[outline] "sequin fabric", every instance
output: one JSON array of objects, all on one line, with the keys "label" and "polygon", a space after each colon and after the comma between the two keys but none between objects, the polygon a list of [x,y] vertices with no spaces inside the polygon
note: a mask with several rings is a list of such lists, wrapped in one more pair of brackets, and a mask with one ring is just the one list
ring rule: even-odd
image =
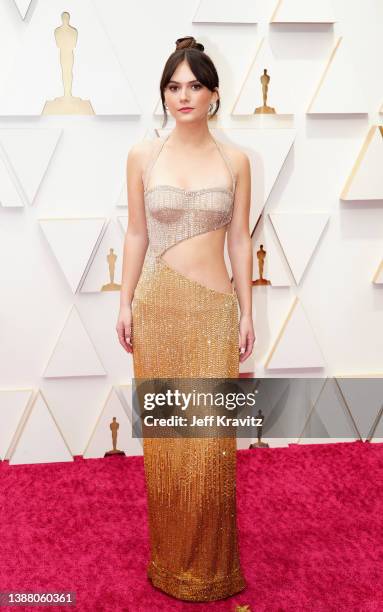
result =
[{"label": "sequin fabric", "polygon": [[[229,293],[217,291],[185,276],[168,265],[161,256],[166,249],[179,241],[227,224],[231,218],[234,194],[224,188],[203,189],[191,192],[170,186],[160,185],[144,192],[149,240],[149,246],[132,304],[132,337],[134,374],[136,378],[239,377],[238,326],[238,301],[234,289]],[[147,491],[150,552],[147,574],[153,585],[173,597],[187,601],[211,601],[225,598],[243,590],[246,585],[240,564],[236,519],[236,437],[184,438],[143,438],[144,464]],[[154,160],[165,142],[159,138]]]}]

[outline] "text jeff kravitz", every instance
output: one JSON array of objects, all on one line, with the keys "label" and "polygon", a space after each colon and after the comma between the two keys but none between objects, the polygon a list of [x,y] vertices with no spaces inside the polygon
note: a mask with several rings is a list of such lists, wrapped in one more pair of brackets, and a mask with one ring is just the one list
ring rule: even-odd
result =
[{"label": "text jeff kravitz", "polygon": [[233,427],[240,426],[258,426],[262,425],[262,419],[254,416],[238,417],[230,417],[218,415],[207,415],[202,418],[195,415],[193,415],[191,419],[185,416],[179,416],[173,415],[169,417],[153,417],[153,415],[146,415],[144,418],[144,424],[147,426],[160,426],[183,427],[187,426],[196,427],[229,426]]}]

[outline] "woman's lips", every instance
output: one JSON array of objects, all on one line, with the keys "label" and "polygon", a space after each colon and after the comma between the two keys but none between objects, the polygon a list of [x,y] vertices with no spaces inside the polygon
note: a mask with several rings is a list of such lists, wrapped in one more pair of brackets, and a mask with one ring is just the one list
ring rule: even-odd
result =
[{"label": "woman's lips", "polygon": [[193,108],[183,108],[179,109],[180,111],[181,112],[185,113],[189,112],[193,110]]}]

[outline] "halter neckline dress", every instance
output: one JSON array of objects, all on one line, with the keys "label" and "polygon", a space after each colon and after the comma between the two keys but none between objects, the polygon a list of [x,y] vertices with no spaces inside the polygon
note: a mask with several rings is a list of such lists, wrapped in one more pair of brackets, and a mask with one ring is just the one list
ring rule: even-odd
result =
[{"label": "halter neckline dress", "polygon": [[[220,186],[188,190],[172,185],[161,184],[148,188],[149,175],[169,135],[156,140],[143,178],[146,220],[149,241],[141,273],[132,302],[132,338],[134,375],[136,379],[181,378],[235,378],[239,377],[238,300],[234,288],[229,292],[217,291],[177,271],[162,258],[164,252],[179,242],[228,225],[232,218],[236,181],[230,161],[218,142],[213,138],[231,174],[232,189]],[[153,438],[143,437],[144,464],[147,494],[150,553],[147,574],[153,585],[169,595],[185,601],[211,601],[225,598],[241,591],[247,586],[240,565],[236,512],[236,438],[211,437],[207,438]]]}]

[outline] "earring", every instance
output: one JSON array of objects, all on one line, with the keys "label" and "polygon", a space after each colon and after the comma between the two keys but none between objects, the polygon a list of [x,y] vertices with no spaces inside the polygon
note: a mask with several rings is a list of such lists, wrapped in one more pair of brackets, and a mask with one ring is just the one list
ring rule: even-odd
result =
[{"label": "earring", "polygon": [[213,112],[214,104],[211,103],[209,106],[209,110],[208,115],[211,116],[212,116]]}]

